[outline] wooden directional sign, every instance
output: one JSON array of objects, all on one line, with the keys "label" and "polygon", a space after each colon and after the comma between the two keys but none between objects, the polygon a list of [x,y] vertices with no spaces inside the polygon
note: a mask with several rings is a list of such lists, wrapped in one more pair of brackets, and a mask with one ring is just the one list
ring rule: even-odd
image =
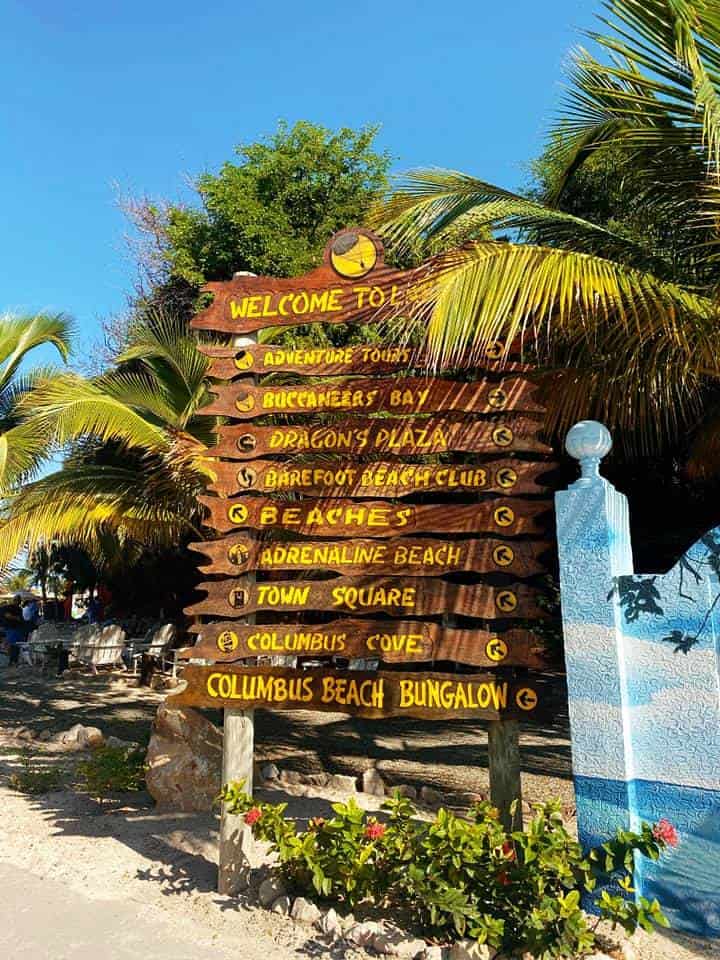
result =
[{"label": "wooden directional sign", "polygon": [[549,463],[523,461],[516,459],[499,460],[481,464],[426,464],[385,461],[362,463],[355,461],[323,461],[316,458],[306,462],[261,460],[241,464],[222,461],[212,463],[210,467],[216,478],[212,489],[224,497],[238,492],[278,493],[297,493],[310,497],[402,497],[417,493],[499,493],[511,494],[543,493],[537,479],[555,466]]},{"label": "wooden directional sign", "polygon": [[207,573],[236,575],[253,570],[270,571],[285,570],[311,571],[322,569],[349,575],[381,574],[390,575],[436,576],[456,572],[501,572],[520,577],[532,576],[544,570],[538,558],[548,545],[539,542],[511,542],[495,539],[473,540],[443,540],[424,538],[404,538],[389,540],[356,539],[321,541],[253,540],[243,533],[213,541],[191,544],[190,548],[208,556],[211,562],[205,565]]},{"label": "wooden directional sign", "polygon": [[507,411],[543,412],[543,407],[533,400],[537,387],[525,379],[513,378],[491,381],[487,379],[467,382],[411,377],[400,377],[392,379],[341,379],[322,384],[276,385],[257,387],[242,383],[213,386],[217,399],[204,408],[204,413],[248,420],[271,414],[366,413],[383,412],[414,415],[437,412],[463,411],[469,413],[490,414]]},{"label": "wooden directional sign", "polygon": [[373,673],[324,669],[303,671],[276,667],[247,668],[224,664],[211,666],[187,665],[183,674],[185,688],[167,697],[169,707],[260,708],[337,712],[372,718],[400,716],[434,719],[471,718],[490,720],[511,716],[533,720],[550,712],[542,685],[532,681],[510,681],[489,673],[466,676],[436,673]]},{"label": "wooden directional sign", "polygon": [[250,528],[263,531],[284,530],[308,536],[362,536],[381,538],[425,532],[462,533],[496,532],[504,537],[543,532],[543,525],[538,518],[549,509],[548,502],[526,500],[494,500],[471,504],[414,505],[377,500],[357,501],[338,499],[293,502],[248,496],[234,499],[201,496],[200,501],[211,510],[207,524],[222,533],[241,528]]},{"label": "wooden directional sign", "polygon": [[324,624],[247,625],[226,621],[195,625],[189,629],[202,635],[195,645],[178,652],[180,659],[198,658],[226,662],[260,656],[371,658],[390,663],[406,662],[452,661],[474,666],[502,666],[543,667],[546,663],[543,643],[527,630],[513,629],[500,633],[481,629],[468,630],[444,628],[435,623],[418,621],[370,621],[356,619],[334,621]]},{"label": "wooden directional sign", "polygon": [[215,456],[229,459],[248,460],[260,456],[275,454],[285,456],[296,453],[412,456],[460,451],[484,453],[536,452],[550,454],[553,449],[537,439],[543,426],[539,421],[510,415],[507,419],[478,421],[467,418],[350,418],[323,425],[285,425],[257,426],[253,424],[224,425],[219,428],[220,443],[212,449]]},{"label": "wooden directional sign", "polygon": [[[362,345],[295,348],[272,344],[264,344],[242,347],[199,344],[199,351],[212,359],[209,376],[222,380],[280,372],[312,376],[340,376],[350,374],[406,373],[413,368],[426,369],[431,365],[426,357],[414,347],[393,345],[367,344]],[[505,344],[494,342],[486,346],[481,357],[485,368],[505,372],[530,371],[530,366],[514,361],[498,361],[505,353]],[[467,357],[453,363],[457,369],[477,367],[479,359]]]},{"label": "wooden directional sign", "polygon": [[[381,240],[364,230],[348,230],[334,236],[325,251],[323,265],[302,277],[286,278],[239,276],[229,281],[207,283],[202,291],[213,296],[212,304],[196,315],[190,325],[195,328],[239,334],[252,332],[263,328],[289,326],[318,322],[334,324],[366,322],[411,307],[414,293],[429,283],[430,271],[426,266],[411,271],[396,271],[384,265]],[[354,250],[352,260],[347,254],[337,252],[349,242]]]},{"label": "wooden directional sign", "polygon": [[247,578],[200,583],[196,589],[207,593],[207,598],[185,609],[188,616],[211,615],[228,618],[241,617],[260,611],[290,612],[320,610],[362,614],[384,613],[393,616],[429,616],[448,613],[490,620],[510,618],[542,618],[547,615],[537,604],[537,591],[524,586],[490,587],[484,584],[460,585],[440,580],[406,577],[402,578],[340,577],[330,580],[252,582]]}]

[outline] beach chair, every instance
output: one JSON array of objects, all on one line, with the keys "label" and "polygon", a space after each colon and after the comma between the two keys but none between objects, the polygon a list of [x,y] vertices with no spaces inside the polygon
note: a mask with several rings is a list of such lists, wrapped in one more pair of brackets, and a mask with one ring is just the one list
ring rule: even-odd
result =
[{"label": "beach chair", "polygon": [[94,676],[99,666],[109,666],[122,665],[122,656],[125,645],[125,633],[121,626],[113,624],[102,627],[96,624],[80,627],[73,638],[72,653],[75,659],[90,668]]},{"label": "beach chair", "polygon": [[131,655],[133,673],[137,674],[143,655],[153,657],[160,670],[164,672],[167,665],[171,665],[172,677],[176,677],[177,667],[177,661],[172,646],[177,635],[177,627],[172,623],[167,623],[158,627],[154,626],[147,632],[143,640],[139,643],[133,644]]}]

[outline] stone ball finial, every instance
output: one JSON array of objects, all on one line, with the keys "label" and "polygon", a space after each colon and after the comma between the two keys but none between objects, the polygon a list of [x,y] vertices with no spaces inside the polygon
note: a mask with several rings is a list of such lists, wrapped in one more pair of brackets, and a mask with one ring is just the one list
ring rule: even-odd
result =
[{"label": "stone ball finial", "polygon": [[601,423],[597,421],[581,421],[574,425],[567,434],[565,445],[567,452],[574,458],[579,460],[582,474],[581,481],[593,482],[600,479],[599,470],[600,461],[608,454],[612,447],[612,437],[608,429]]}]

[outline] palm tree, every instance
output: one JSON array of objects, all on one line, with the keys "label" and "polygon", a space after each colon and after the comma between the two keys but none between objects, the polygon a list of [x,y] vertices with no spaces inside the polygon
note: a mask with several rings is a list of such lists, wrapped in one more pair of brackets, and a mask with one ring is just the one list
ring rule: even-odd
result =
[{"label": "palm tree", "polygon": [[20,373],[21,365],[30,352],[41,346],[50,345],[58,352],[63,361],[68,360],[72,327],[68,318],[61,314],[37,314],[28,316],[5,314],[0,317],[0,498],[35,471],[49,453],[48,438],[36,431],[26,429],[20,409],[24,400],[38,383],[52,378],[54,372],[47,366]]},{"label": "palm tree", "polygon": [[197,523],[197,495],[207,481],[205,451],[212,439],[213,419],[196,415],[207,399],[204,379],[208,362],[197,350],[183,320],[154,311],[135,323],[130,332],[128,345],[112,371],[88,380],[72,372],[41,381],[19,405],[24,433],[35,438],[50,438],[54,448],[66,452],[61,468],[22,487],[10,499],[5,520],[0,529],[0,569],[23,549],[33,550],[40,543],[79,545],[105,561],[145,546],[166,546],[178,543]]},{"label": "palm tree", "polygon": [[[553,375],[548,427],[563,432],[577,419],[590,416],[603,420],[614,430],[628,452],[653,452],[706,417],[697,437],[705,456],[720,462],[720,417],[711,403],[720,373],[720,304],[717,293],[720,198],[720,4],[711,0],[609,0],[604,34],[591,35],[608,57],[601,62],[582,48],[574,53],[563,114],[552,136],[553,156],[559,170],[554,191],[540,202],[454,171],[428,170],[410,173],[399,190],[376,209],[370,221],[400,250],[466,225],[490,227],[497,239],[472,243],[435,258],[433,276],[409,312],[412,320],[423,325],[428,350],[436,365],[451,365],[460,354],[480,354],[488,341],[500,338],[509,344],[524,336]],[[563,195],[583,165],[603,151],[613,151],[638,184],[638,200],[652,216],[664,215],[685,238],[681,257],[665,259],[652,236],[636,237],[563,211]]]}]

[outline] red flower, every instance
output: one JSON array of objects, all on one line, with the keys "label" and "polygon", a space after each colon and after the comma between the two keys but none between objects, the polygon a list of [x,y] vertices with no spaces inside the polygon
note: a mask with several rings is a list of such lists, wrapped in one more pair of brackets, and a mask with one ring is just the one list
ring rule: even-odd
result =
[{"label": "red flower", "polygon": [[516,854],[513,843],[510,841],[505,841],[502,845],[502,852],[505,857],[511,860],[516,860]]},{"label": "red flower", "polygon": [[262,815],[262,811],[258,807],[253,807],[245,814],[244,818],[244,822],[251,826],[261,819]]},{"label": "red flower", "polygon": [[496,879],[499,884],[505,886],[511,883],[510,879],[506,871],[502,871],[498,873]]},{"label": "red flower", "polygon": [[653,835],[655,839],[669,846],[674,847],[678,845],[679,839],[676,828],[666,819],[661,819],[658,823],[653,826]]},{"label": "red flower", "polygon": [[386,826],[384,824],[376,822],[370,822],[365,829],[365,836],[372,841],[382,838],[386,830]]},{"label": "red flower", "polygon": [[321,828],[325,823],[325,818],[321,817],[314,817],[309,822],[309,829],[313,830],[317,830]]}]

